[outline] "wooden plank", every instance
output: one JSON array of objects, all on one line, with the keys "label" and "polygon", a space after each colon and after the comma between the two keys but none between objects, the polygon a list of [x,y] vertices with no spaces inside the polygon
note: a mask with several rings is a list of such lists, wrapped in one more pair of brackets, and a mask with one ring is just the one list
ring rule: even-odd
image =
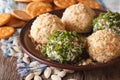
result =
[{"label": "wooden plank", "polygon": [[16,59],[12,57],[4,58],[0,52],[0,80],[21,80],[17,73],[16,66]]},{"label": "wooden plank", "polygon": [[90,70],[88,71],[84,71],[85,76],[84,80],[120,80],[120,62],[115,64],[114,64],[110,66],[99,69]]},{"label": "wooden plank", "polygon": [[84,80],[84,75],[83,71],[76,71],[75,73],[69,74],[64,77],[63,80],[72,79],[80,80]]},{"label": "wooden plank", "polygon": [[[73,78],[77,80],[120,80],[120,62],[118,63],[117,63],[111,66],[99,69],[90,70],[86,71],[77,71],[74,73],[66,75],[63,79],[63,80],[72,79],[70,78],[74,79]],[[19,77],[17,73],[16,66],[16,58],[12,57],[10,57],[4,58],[0,52],[0,80],[21,80],[23,79]]]}]

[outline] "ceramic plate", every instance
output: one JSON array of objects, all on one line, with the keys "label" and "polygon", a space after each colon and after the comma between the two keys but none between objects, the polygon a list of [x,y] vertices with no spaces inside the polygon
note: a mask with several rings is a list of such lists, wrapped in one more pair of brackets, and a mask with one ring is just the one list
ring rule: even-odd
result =
[{"label": "ceramic plate", "polygon": [[[87,65],[81,66],[76,65],[62,64],[50,61],[45,57],[43,57],[41,53],[39,53],[41,52],[37,50],[36,51],[35,46],[29,37],[29,33],[30,33],[31,26],[33,22],[36,18],[37,17],[34,18],[27,23],[22,29],[20,33],[19,40],[20,38],[20,44],[24,52],[26,53],[33,58],[44,64],[49,65],[47,66],[52,66],[60,68],[68,69],[77,70],[88,70],[98,68],[104,67],[112,64],[120,60],[118,59],[120,58],[117,58],[106,63],[99,63]],[[64,11],[65,10],[55,10],[57,11],[53,11],[49,13],[54,14],[58,16],[59,17],[61,17]],[[104,12],[100,10],[95,10],[95,11],[97,15],[101,12]]]}]

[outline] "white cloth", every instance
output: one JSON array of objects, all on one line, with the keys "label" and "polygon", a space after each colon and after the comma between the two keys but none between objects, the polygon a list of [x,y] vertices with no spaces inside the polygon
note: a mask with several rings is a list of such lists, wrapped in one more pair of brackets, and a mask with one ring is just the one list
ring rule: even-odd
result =
[{"label": "white cloth", "polygon": [[17,7],[16,2],[15,4],[14,0],[0,0],[0,13],[9,13],[13,10],[11,9],[16,9]]},{"label": "white cloth", "polygon": [[[0,0],[0,13],[5,13],[6,12],[7,13],[11,12],[12,9],[17,9],[15,8],[20,9],[21,9],[27,4],[23,3],[15,3],[14,0]],[[107,9],[115,12],[119,12],[120,14],[120,0],[94,0],[98,2],[102,5],[102,6],[104,10],[108,10]]]},{"label": "white cloth", "polygon": [[97,1],[102,5],[104,10],[110,10],[114,12],[119,12],[120,14],[120,0],[95,0]]}]

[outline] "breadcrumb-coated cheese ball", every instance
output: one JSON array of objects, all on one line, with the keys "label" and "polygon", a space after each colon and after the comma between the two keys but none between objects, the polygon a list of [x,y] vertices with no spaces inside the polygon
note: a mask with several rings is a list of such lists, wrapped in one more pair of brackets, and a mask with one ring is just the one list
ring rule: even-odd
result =
[{"label": "breadcrumb-coated cheese ball", "polygon": [[47,42],[49,35],[52,34],[53,31],[58,30],[65,30],[65,28],[60,18],[55,15],[53,15],[49,13],[45,13],[45,14],[40,15],[36,18],[31,27],[30,33],[31,39],[32,37],[34,41],[38,43],[42,43],[42,44]]},{"label": "breadcrumb-coated cheese ball", "polygon": [[91,57],[95,60],[99,62],[104,63],[110,61],[110,60],[115,58],[119,56],[120,56],[120,36],[116,34],[110,29],[103,29],[105,30],[101,30],[97,31],[91,35],[87,38],[88,48],[88,52]]},{"label": "breadcrumb-coated cheese ball", "polygon": [[71,31],[75,31],[79,33],[86,33],[90,31],[91,31],[92,27],[91,28],[93,17],[94,19],[95,13],[92,9],[85,5],[80,3],[77,4],[73,5],[67,8],[63,14],[62,18],[62,22],[64,23],[67,30]]}]

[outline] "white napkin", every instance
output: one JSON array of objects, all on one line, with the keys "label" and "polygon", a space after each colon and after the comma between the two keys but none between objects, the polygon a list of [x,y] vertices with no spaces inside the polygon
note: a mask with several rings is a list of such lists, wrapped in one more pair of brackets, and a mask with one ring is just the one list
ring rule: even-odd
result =
[{"label": "white napkin", "polygon": [[[17,9],[21,9],[27,4],[23,3],[15,3],[14,0],[0,0],[0,13],[6,13],[4,12],[8,13],[11,12],[12,9],[16,9],[17,7]],[[98,2],[102,5],[102,6],[104,10],[107,10],[108,9],[115,12],[119,12],[120,14],[120,0],[94,0]]]},{"label": "white napkin", "polygon": [[11,9],[16,9],[17,7],[16,2],[15,4],[14,0],[0,0],[0,13],[9,13],[13,10]]},{"label": "white napkin", "polygon": [[120,14],[120,0],[95,0],[97,1],[101,4],[104,10],[110,10],[114,12],[119,12]]}]

